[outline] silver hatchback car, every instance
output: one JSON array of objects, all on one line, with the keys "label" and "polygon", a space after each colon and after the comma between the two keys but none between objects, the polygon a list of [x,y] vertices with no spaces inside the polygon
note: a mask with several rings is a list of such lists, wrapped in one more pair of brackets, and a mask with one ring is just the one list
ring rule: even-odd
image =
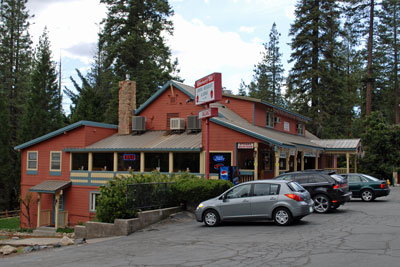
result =
[{"label": "silver hatchback car", "polygon": [[236,220],[273,220],[278,226],[290,225],[293,221],[297,221],[314,211],[314,203],[309,194],[301,185],[296,182],[280,180],[259,180],[240,184],[228,190],[218,197],[205,201],[199,204],[195,212],[197,221],[204,222],[206,226],[217,226],[221,221]]}]

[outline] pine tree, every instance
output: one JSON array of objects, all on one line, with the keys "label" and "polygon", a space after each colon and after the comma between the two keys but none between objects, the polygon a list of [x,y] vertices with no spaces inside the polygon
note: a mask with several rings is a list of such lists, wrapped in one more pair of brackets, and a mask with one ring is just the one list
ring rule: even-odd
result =
[{"label": "pine tree", "polygon": [[[399,67],[400,33],[400,2],[395,0],[384,0],[381,5],[382,7],[378,15],[380,22],[378,28],[378,38],[376,47],[378,71],[377,80],[377,87],[381,90],[377,90],[377,94],[381,100],[377,106],[385,115],[388,121],[398,124],[400,123],[399,118]],[[383,106],[382,103],[386,103]]]},{"label": "pine tree", "polygon": [[5,192],[4,201],[8,208],[12,208],[17,206],[18,202],[20,179],[20,164],[19,153],[13,150],[13,147],[21,143],[21,125],[25,104],[27,92],[29,87],[30,49],[31,40],[28,32],[29,22],[28,23],[29,15],[26,9],[27,0],[2,0],[0,8],[0,95],[3,99],[2,108],[2,129],[3,134],[0,134],[0,146],[7,146],[1,148],[3,153],[0,157],[0,168],[5,176],[2,175],[0,187],[5,188]]},{"label": "pine tree", "polygon": [[279,38],[280,34],[277,30],[274,22],[269,35],[269,42],[263,44],[265,51],[262,52],[262,60],[255,66],[253,78],[252,82],[248,86],[250,96],[264,100],[274,104],[285,105],[281,94],[281,86],[283,79],[283,67],[281,63],[281,57],[282,55],[279,51]]},{"label": "pine tree", "polygon": [[31,85],[27,99],[27,110],[24,117],[23,132],[23,136],[26,142],[27,141],[43,135],[60,128],[64,126],[63,122],[62,99],[58,85],[56,68],[56,64],[52,59],[47,29],[45,28],[37,46],[34,57],[31,79]]},{"label": "pine tree", "polygon": [[104,65],[105,69],[112,69],[115,78],[111,81],[111,94],[112,98],[108,104],[105,117],[108,122],[117,123],[118,81],[125,80],[126,74],[130,75],[131,79],[136,81],[137,85],[137,103],[141,104],[165,83],[172,78],[173,73],[177,71],[177,61],[172,62],[170,49],[166,44],[164,34],[172,34],[173,30],[173,26],[170,17],[174,14],[167,0],[123,0],[119,1],[109,0],[100,0],[109,7],[107,17],[103,22],[104,27],[100,35],[100,45],[104,52]]},{"label": "pine tree", "polygon": [[246,85],[242,79],[239,87],[238,95],[241,96],[247,96],[246,87]]},{"label": "pine tree", "polygon": [[[338,5],[335,1],[325,0],[299,0],[296,6],[295,14],[296,16],[295,22],[291,25],[290,34],[292,38],[291,46],[293,51],[291,55],[291,62],[295,62],[289,74],[287,96],[291,101],[290,105],[297,108],[297,111],[312,118],[309,129],[318,136],[341,135],[341,132],[335,132],[333,127],[324,133],[321,131],[325,126],[330,127],[329,123],[334,117],[339,117],[337,101],[342,99],[343,95],[343,91],[336,91],[341,89],[341,84],[340,75],[342,75],[341,65],[342,59],[337,54],[340,49],[338,46],[338,34],[340,27],[339,19],[340,14]],[[333,101],[329,97],[337,97],[337,100]]]}]

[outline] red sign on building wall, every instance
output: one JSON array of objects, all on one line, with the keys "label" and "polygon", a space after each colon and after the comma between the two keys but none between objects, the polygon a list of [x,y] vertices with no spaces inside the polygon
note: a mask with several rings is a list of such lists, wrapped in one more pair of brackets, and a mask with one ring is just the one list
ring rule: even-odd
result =
[{"label": "red sign on building wall", "polygon": [[199,105],[206,104],[211,102],[218,101],[222,99],[222,88],[221,73],[214,73],[196,81],[195,84],[195,105]]}]

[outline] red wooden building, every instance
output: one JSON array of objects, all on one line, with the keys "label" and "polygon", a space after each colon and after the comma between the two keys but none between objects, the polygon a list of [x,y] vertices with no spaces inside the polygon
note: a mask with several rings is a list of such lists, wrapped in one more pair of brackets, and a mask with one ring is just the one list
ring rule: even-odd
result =
[{"label": "red wooden building", "polygon": [[[94,218],[99,187],[115,176],[136,172],[150,172],[155,170],[165,173],[189,171],[203,178],[205,173],[205,139],[204,122],[198,120],[197,115],[204,107],[194,105],[195,88],[172,80],[168,83],[136,110],[136,83],[131,81],[120,82],[119,125],[114,125],[85,121],[78,122],[15,147],[21,154],[21,198],[30,190],[37,200],[32,210],[34,226],[51,225],[58,227],[71,226]],[[332,169],[345,172],[355,171],[357,156],[363,152],[360,139],[332,140],[321,140],[307,131],[304,124],[311,119],[304,116],[258,99],[227,94],[223,94],[223,100],[211,105],[218,108],[218,116],[210,119],[210,178],[218,179],[218,167],[224,165],[238,166],[240,170],[241,180],[266,179],[276,177],[280,172],[309,169]],[[342,170],[337,169],[337,157],[340,153],[346,155],[347,167]],[[21,227],[26,227],[27,223],[21,215]],[[353,154],[352,169],[349,161]]]}]

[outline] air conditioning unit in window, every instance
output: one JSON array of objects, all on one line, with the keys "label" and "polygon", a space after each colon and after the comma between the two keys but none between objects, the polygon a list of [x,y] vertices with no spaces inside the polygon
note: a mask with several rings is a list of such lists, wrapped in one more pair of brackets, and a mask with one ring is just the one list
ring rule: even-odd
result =
[{"label": "air conditioning unit in window", "polygon": [[132,118],[132,131],[137,133],[138,132],[144,132],[145,130],[145,117],[139,116],[135,116],[133,117]]},{"label": "air conditioning unit in window", "polygon": [[185,122],[184,118],[171,118],[170,121],[170,129],[172,130],[176,130],[180,131],[185,130]]},{"label": "air conditioning unit in window", "polygon": [[280,117],[274,117],[274,122],[276,123],[280,123],[281,121]]},{"label": "air conditioning unit in window", "polygon": [[201,120],[199,120],[197,115],[191,115],[187,117],[187,129],[193,132],[196,131],[200,131],[201,129]]}]

